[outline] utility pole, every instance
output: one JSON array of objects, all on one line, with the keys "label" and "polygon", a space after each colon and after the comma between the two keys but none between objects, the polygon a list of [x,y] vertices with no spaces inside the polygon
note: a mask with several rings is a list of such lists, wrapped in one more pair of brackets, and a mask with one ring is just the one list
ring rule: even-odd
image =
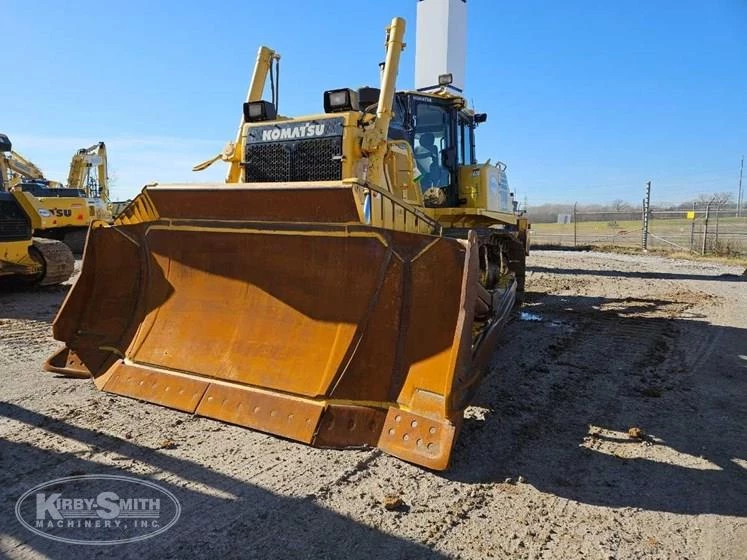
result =
[{"label": "utility pole", "polygon": [[647,252],[648,246],[649,222],[650,210],[650,201],[651,185],[651,181],[646,182],[646,192],[645,197],[643,201],[643,218],[642,249]]},{"label": "utility pole", "polygon": [[576,247],[577,243],[577,221],[576,217],[577,203],[575,203],[574,202],[572,219],[573,223],[573,246]]},{"label": "utility pole", "polygon": [[738,188],[737,211],[737,217],[741,217],[741,210],[743,194],[742,187],[743,168],[744,160],[744,156],[742,156],[740,166],[739,184]]}]

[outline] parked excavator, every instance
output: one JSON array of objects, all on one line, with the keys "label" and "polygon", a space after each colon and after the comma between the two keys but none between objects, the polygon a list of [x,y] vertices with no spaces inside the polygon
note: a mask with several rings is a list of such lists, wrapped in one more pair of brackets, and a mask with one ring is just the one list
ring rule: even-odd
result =
[{"label": "parked excavator", "polygon": [[[67,187],[58,182],[47,179],[38,167],[15,151],[0,152],[0,172],[4,180],[4,191],[9,192],[21,192],[25,198],[31,199],[26,206],[38,205],[50,212],[50,219],[42,222],[32,217],[35,236],[62,241],[76,253],[82,253],[88,226],[94,220],[112,221],[112,213],[108,206],[107,162],[104,143],[100,142],[92,148],[79,150],[73,155]],[[91,173],[95,166],[97,174]],[[97,153],[91,152],[95,148]]]},{"label": "parked excavator", "polygon": [[[148,185],[111,225],[95,221],[89,232],[81,275],[54,320],[54,336],[66,345],[44,364],[49,371],[93,379],[100,389],[324,447],[375,446],[402,459],[433,469],[446,469],[465,409],[487,368],[500,331],[523,288],[529,225],[516,211],[502,166],[476,162],[474,129],[487,118],[469,108],[448,72],[429,76],[432,87],[396,93],[395,82],[404,41],[405,21],[395,17],[386,31],[386,55],[379,88],[335,89],[324,92],[324,113],[296,118],[278,116],[276,51],[260,48],[236,139],[217,156],[195,167],[201,170],[219,159],[230,163],[226,184]],[[446,9],[447,26],[464,29],[464,1],[420,0],[417,13]],[[420,25],[417,45],[441,42],[444,32]],[[268,73],[273,80],[272,102],[261,99]]]},{"label": "parked excavator", "polygon": [[100,200],[109,204],[108,171],[107,167],[108,163],[105,142],[99,142],[89,147],[80,149],[72,156],[67,184],[68,188],[73,188],[83,190],[86,197]]},{"label": "parked excavator", "polygon": [[[72,276],[74,269],[74,256],[66,245],[58,241],[32,237],[32,220],[29,215],[33,213],[34,219],[42,223],[51,219],[51,215],[39,205],[29,207],[25,196],[19,191],[7,192],[6,187],[9,175],[5,167],[0,174],[0,283],[5,284],[9,280],[16,284],[30,285],[35,284],[48,286],[65,282]],[[12,145],[7,135],[0,134],[0,155],[12,152]],[[29,167],[25,167],[25,171],[29,171]]]}]

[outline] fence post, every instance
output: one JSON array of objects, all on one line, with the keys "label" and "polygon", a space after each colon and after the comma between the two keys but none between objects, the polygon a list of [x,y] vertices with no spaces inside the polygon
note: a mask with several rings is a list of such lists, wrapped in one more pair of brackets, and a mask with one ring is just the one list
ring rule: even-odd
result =
[{"label": "fence post", "polygon": [[710,207],[712,200],[706,204],[706,210],[704,224],[701,251],[701,255],[705,255],[706,249],[706,244],[708,225]]},{"label": "fence post", "polygon": [[649,227],[650,201],[651,181],[646,182],[646,195],[643,201],[643,217],[642,250],[647,251]]},{"label": "fence post", "polygon": [[690,247],[690,252],[693,252],[694,244],[694,236],[695,226],[696,216],[695,214],[696,204],[697,203],[693,202],[693,218],[691,221]]},{"label": "fence post", "polygon": [[575,249],[577,242],[577,224],[576,215],[577,203],[574,203],[572,216],[573,226],[573,245]]},{"label": "fence post", "polygon": [[742,180],[743,172],[744,156],[742,156],[740,164],[740,169],[738,189],[737,208],[737,217],[741,217],[741,210],[743,193],[742,188]]}]

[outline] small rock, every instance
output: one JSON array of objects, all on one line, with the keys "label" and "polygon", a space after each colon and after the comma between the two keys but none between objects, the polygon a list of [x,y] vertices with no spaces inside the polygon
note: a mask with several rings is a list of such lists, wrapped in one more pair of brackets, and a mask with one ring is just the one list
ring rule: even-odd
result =
[{"label": "small rock", "polygon": [[630,427],[627,432],[629,437],[635,439],[643,439],[645,435],[644,431],[641,428],[637,427]]},{"label": "small rock", "polygon": [[165,439],[160,443],[159,448],[162,449],[175,449],[178,445],[173,441],[169,439]]},{"label": "small rock", "polygon": [[504,483],[507,484],[513,484],[514,482],[512,478],[508,477],[504,479]]},{"label": "small rock", "polygon": [[526,481],[525,477],[521,476],[518,476],[517,481],[519,483],[525,483]]},{"label": "small rock", "polygon": [[393,511],[397,510],[402,509],[405,505],[404,501],[398,496],[393,494],[389,494],[384,497],[383,504],[384,508],[389,511]]},{"label": "small rock", "polygon": [[124,436],[125,438],[129,440],[132,439],[133,436],[132,432],[127,432]]}]

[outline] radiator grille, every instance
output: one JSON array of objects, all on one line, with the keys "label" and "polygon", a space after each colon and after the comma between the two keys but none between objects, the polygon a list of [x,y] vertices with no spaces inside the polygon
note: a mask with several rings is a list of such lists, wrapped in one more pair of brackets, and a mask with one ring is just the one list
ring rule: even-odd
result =
[{"label": "radiator grille", "polygon": [[293,141],[288,141],[247,145],[245,165],[246,182],[288,182],[342,180],[342,136]]}]

